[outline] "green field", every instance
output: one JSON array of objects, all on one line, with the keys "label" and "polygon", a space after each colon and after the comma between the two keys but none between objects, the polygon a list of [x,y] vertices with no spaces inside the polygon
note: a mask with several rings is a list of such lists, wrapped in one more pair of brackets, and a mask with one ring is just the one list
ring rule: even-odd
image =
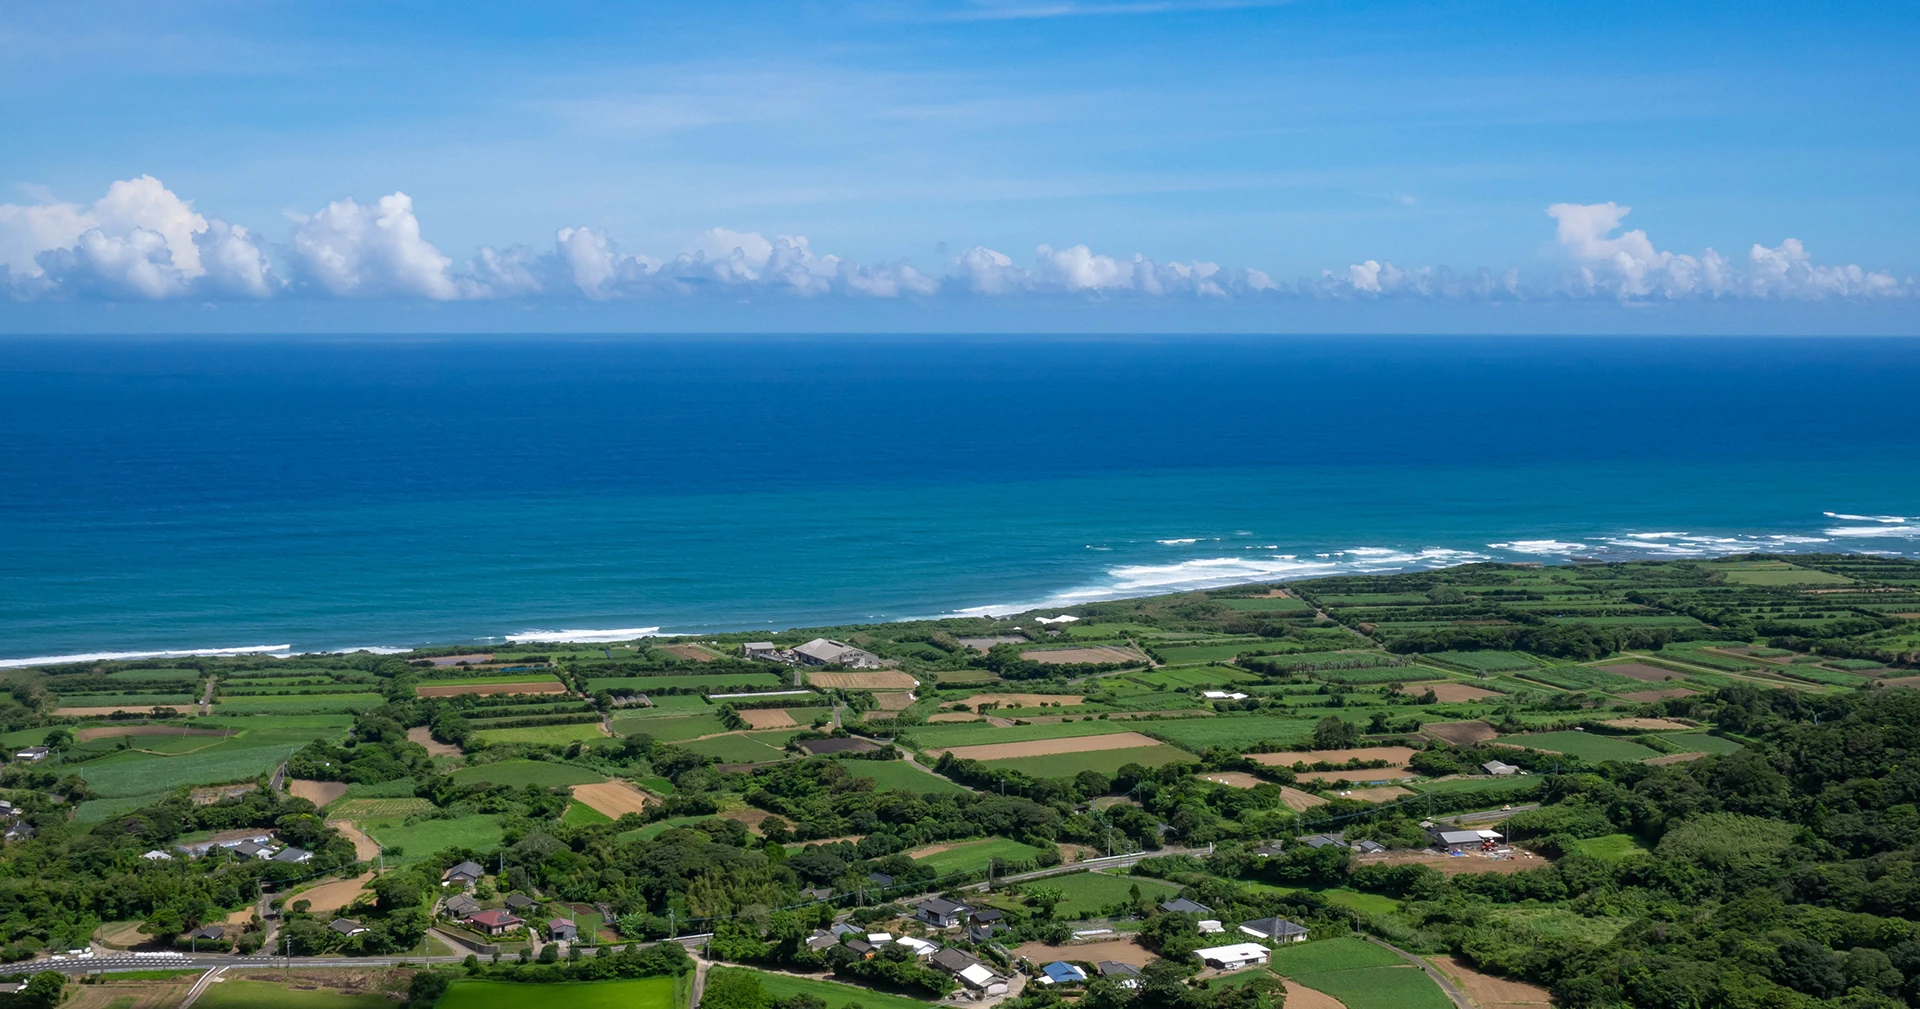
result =
[{"label": "green field", "polygon": [[551,787],[603,782],[607,777],[594,771],[572,765],[545,761],[509,760],[461,768],[451,774],[456,784],[465,785],[480,782],[517,787],[533,784]]},{"label": "green field", "polygon": [[[983,723],[960,723],[941,725],[915,726],[905,731],[911,734],[914,745],[922,749],[1098,735],[1137,730],[1138,726],[1123,722],[1102,721],[1097,719],[1048,724],[1018,725],[1000,729]],[[1155,723],[1156,729],[1169,723]]]},{"label": "green field", "polygon": [[1611,834],[1597,837],[1581,839],[1576,847],[1580,853],[1612,861],[1636,854],[1649,854],[1648,849],[1630,834]]},{"label": "green field", "polygon": [[[246,980],[236,977],[230,977],[208,987],[194,1004],[205,1009],[393,1009],[395,1002],[381,995],[365,994],[348,994],[324,990],[301,990],[270,982]],[[444,1000],[439,1005],[448,1005],[450,1001]]]},{"label": "green field", "polygon": [[1060,890],[1067,896],[1056,908],[1056,916],[1066,918],[1096,915],[1109,906],[1126,902],[1133,887],[1137,885],[1144,896],[1156,904],[1178,893],[1177,885],[1146,877],[1115,876],[1097,872],[1084,872],[1038,880],[1028,886],[1051,886]]},{"label": "green field", "polygon": [[1213,600],[1223,605],[1239,612],[1274,613],[1285,613],[1305,615],[1313,612],[1312,607],[1298,599],[1287,597],[1254,597],[1250,598],[1230,598]]},{"label": "green field", "polygon": [[1538,669],[1538,664],[1525,655],[1512,652],[1490,651],[1451,651],[1428,654],[1420,657],[1427,659],[1487,672],[1506,672]]},{"label": "green field", "polygon": [[572,826],[585,826],[612,822],[612,818],[601,812],[575,800],[569,804],[562,817],[562,822]]},{"label": "green field", "polygon": [[1127,678],[1151,687],[1166,686],[1171,689],[1182,690],[1206,687],[1223,686],[1239,683],[1258,682],[1260,677],[1239,669],[1223,666],[1197,666],[1165,668],[1130,675]]},{"label": "green field", "polygon": [[[1216,745],[1240,750],[1257,743],[1267,742],[1283,746],[1311,739],[1316,721],[1324,714],[1316,712],[1309,716],[1293,717],[1266,715],[1224,715],[1211,718],[1164,722],[1142,723],[1139,728],[1193,752]],[[1350,717],[1364,721],[1364,710],[1342,709]]]},{"label": "green field", "polygon": [[919,769],[902,760],[845,760],[838,762],[853,776],[874,780],[876,790],[902,789],[917,793],[963,792],[968,790],[946,779]]},{"label": "green field", "polygon": [[1707,570],[1719,570],[1730,584],[1756,586],[1837,585],[1852,584],[1854,580],[1843,575],[1795,567],[1781,562],[1735,562],[1703,565]]},{"label": "green field", "polygon": [[1446,794],[1467,792],[1472,793],[1489,793],[1489,801],[1495,801],[1534,791],[1540,787],[1545,778],[1536,776],[1522,777],[1463,778],[1432,782],[1414,782],[1407,786],[1421,793]]},{"label": "green field", "polygon": [[1125,748],[1007,759],[985,762],[987,767],[1011,769],[1036,778],[1056,778],[1071,777],[1089,769],[1110,775],[1126,764],[1135,763],[1152,768],[1178,761],[1197,761],[1197,757],[1177,747],[1163,744],[1152,746]]},{"label": "green field", "polygon": [[1287,945],[1272,952],[1270,969],[1305,986],[1335,996],[1349,1009],[1452,1009],[1452,1002],[1424,972],[1410,965],[1392,952],[1360,938],[1342,938]]},{"label": "green field", "polygon": [[623,715],[613,720],[612,728],[619,736],[648,735],[660,742],[678,743],[701,736],[727,732],[728,728],[717,716],[709,714],[679,717],[636,717]]},{"label": "green field", "polygon": [[762,763],[785,759],[790,756],[782,747],[799,730],[776,730],[771,731],[721,735],[679,744],[685,750],[713,757],[722,763]]},{"label": "green field", "polygon": [[967,871],[983,871],[990,858],[1011,862],[1030,862],[1038,856],[1040,849],[1017,841],[1003,838],[992,838],[985,840],[959,843],[945,850],[915,859],[918,863],[931,867],[938,875]]},{"label": "green field", "polygon": [[1581,732],[1562,731],[1497,737],[1498,742],[1561,753],[1592,761],[1616,760],[1635,761],[1660,755],[1656,751],[1623,738]]},{"label": "green field", "polygon": [[60,707],[123,707],[129,710],[142,710],[155,706],[168,706],[181,707],[190,705],[198,698],[190,692],[184,691],[176,693],[149,693],[77,694],[62,695],[57,699]]},{"label": "green field", "polygon": [[549,672],[537,670],[532,670],[522,673],[488,673],[483,675],[465,676],[438,676],[416,682],[416,691],[422,687],[461,685],[479,685],[527,683],[553,683],[560,682],[557,676]]},{"label": "green field", "polygon": [[[546,984],[528,984],[470,979],[456,979],[436,1005],[436,1009],[521,1009],[527,1001],[551,1001],[568,1009],[681,1009],[685,980],[670,976],[627,980]],[[391,1009],[393,1002],[382,999],[381,1004]]]},{"label": "green field", "polygon": [[1660,737],[1680,747],[1682,752],[1703,752],[1711,754],[1723,754],[1735,752],[1742,748],[1742,744],[1731,739],[1702,732],[1700,733],[1683,733]]},{"label": "green field", "polygon": [[588,722],[482,730],[473,734],[483,745],[505,743],[526,743],[562,746],[575,741],[591,741],[604,739],[599,722]]},{"label": "green field", "polygon": [[[781,974],[772,974],[739,967],[714,967],[709,974],[709,984],[715,975],[734,973],[751,974],[759,978],[763,991],[769,1000],[789,998],[798,995],[812,996],[825,1002],[826,1009],[846,1009],[851,1004],[857,1004],[865,1009],[924,1009],[929,1003],[914,999],[879,992],[866,988]],[[494,1009],[493,1005],[455,1005],[444,999],[436,1009]],[[577,1009],[570,1002],[567,1009]]]},{"label": "green field", "polygon": [[310,713],[355,711],[377,707],[387,702],[382,695],[371,693],[334,693],[316,695],[258,696],[231,698],[216,698],[213,711],[217,714],[280,713]]},{"label": "green field", "polygon": [[733,692],[757,689],[791,688],[790,681],[779,673],[754,673],[672,674],[667,675],[624,677],[591,677],[588,682],[589,694],[604,689],[627,688],[651,696],[649,691],[670,688],[691,688],[711,692]]},{"label": "green field", "polygon": [[227,740],[210,750],[179,756],[163,756],[132,751],[91,761],[76,769],[102,798],[110,798],[149,794],[186,786],[244,781],[272,770],[299,746],[291,744],[230,748],[233,740]]},{"label": "green field", "polygon": [[504,834],[493,815],[473,815],[448,819],[422,820],[409,824],[402,820],[373,820],[360,822],[360,828],[384,848],[400,848],[405,850],[398,860],[404,862],[419,861],[448,848],[469,848],[483,853],[498,847]]},{"label": "green field", "polygon": [[664,695],[650,698],[652,705],[618,708],[618,719],[636,719],[711,714],[716,708],[701,695]]},{"label": "green field", "polygon": [[1195,664],[1229,660],[1243,652],[1263,647],[1270,647],[1270,643],[1260,638],[1249,638],[1235,641],[1189,645],[1155,645],[1154,651],[1165,665]]}]

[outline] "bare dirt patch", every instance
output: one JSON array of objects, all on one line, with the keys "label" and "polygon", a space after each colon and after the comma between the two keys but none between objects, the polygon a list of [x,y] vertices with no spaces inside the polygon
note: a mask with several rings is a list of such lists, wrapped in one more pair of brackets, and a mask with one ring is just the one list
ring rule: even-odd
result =
[{"label": "bare dirt patch", "polygon": [[87,985],[71,990],[75,994],[61,1005],[67,1009],[171,1009],[179,1005],[198,978],[197,974],[174,979],[153,979],[137,980],[117,979],[112,973],[103,973]]},{"label": "bare dirt patch", "polygon": [[80,729],[75,734],[75,740],[82,742],[102,738],[154,736],[228,736],[236,734],[237,730],[212,729],[153,724],[97,726]]},{"label": "bare dirt patch", "polygon": [[112,715],[117,712],[125,712],[145,714],[155,709],[169,710],[179,713],[190,713],[195,706],[191,701],[177,704],[105,706],[60,707],[55,709],[54,715],[69,717],[95,717]]},{"label": "bare dirt patch", "polygon": [[811,685],[843,689],[911,690],[917,686],[917,681],[907,673],[895,671],[861,671],[857,672],[828,672],[808,673],[807,678]]},{"label": "bare dirt patch", "polygon": [[1091,646],[1079,648],[1061,648],[1028,650],[1020,653],[1020,657],[1027,660],[1049,664],[1067,664],[1148,663],[1145,656],[1131,649],[1108,646]]},{"label": "bare dirt patch", "polygon": [[1548,859],[1516,847],[1511,856],[1494,856],[1477,853],[1471,853],[1455,856],[1423,849],[1388,852],[1382,855],[1364,856],[1356,859],[1356,864],[1415,864],[1426,865],[1446,875],[1485,873],[1511,874],[1551,865]]},{"label": "bare dirt patch", "polygon": [[493,662],[495,655],[491,653],[474,653],[468,654],[436,657],[429,660],[433,666],[438,667],[456,666],[464,663],[468,665],[477,665]]},{"label": "bare dirt patch", "polygon": [[1642,763],[1655,766],[1682,763],[1704,758],[1708,755],[1703,752],[1687,752],[1643,759]]},{"label": "bare dirt patch", "polygon": [[996,645],[1005,644],[1027,644],[1029,639],[1022,636],[1009,636],[964,637],[956,639],[959,644],[984,654]]},{"label": "bare dirt patch", "polygon": [[979,716],[971,713],[961,712],[942,712],[931,715],[927,719],[929,723],[950,723],[973,722],[981,720]]},{"label": "bare dirt patch", "polygon": [[1091,858],[1099,857],[1104,853],[1089,845],[1070,843],[1061,843],[1057,845],[1065,862],[1076,862]]},{"label": "bare dirt patch", "polygon": [[1303,986],[1289,978],[1282,978],[1286,996],[1284,1004],[1292,1009],[1346,1009],[1345,1004],[1332,996],[1323,992]]},{"label": "bare dirt patch", "polygon": [[1298,780],[1316,782],[1334,782],[1343,780],[1351,782],[1370,782],[1395,781],[1416,776],[1415,772],[1404,766],[1389,766],[1381,768],[1302,772],[1297,774]]},{"label": "bare dirt patch", "polygon": [[1551,1005],[1551,993],[1543,988],[1482,973],[1449,956],[1437,956],[1428,958],[1438,969],[1464,991],[1472,1001],[1482,1009],[1519,1009],[1519,1007]]},{"label": "bare dirt patch", "polygon": [[1658,667],[1639,663],[1622,663],[1596,667],[1603,671],[1647,682],[1660,682],[1683,679],[1684,674]]},{"label": "bare dirt patch", "polygon": [[1920,687],[1920,676],[1908,676],[1904,677],[1883,678],[1880,682],[1886,686],[1893,687]]},{"label": "bare dirt patch", "polygon": [[684,659],[700,662],[713,662],[718,657],[711,652],[697,645],[689,644],[672,644],[658,646],[660,650]]},{"label": "bare dirt patch", "polygon": [[554,680],[543,680],[511,683],[486,683],[421,685],[416,687],[416,696],[431,697],[466,695],[547,694],[563,694],[567,692],[566,686]]},{"label": "bare dirt patch", "polygon": [[353,822],[346,820],[329,821],[328,825],[338,831],[354,844],[356,857],[363,861],[370,861],[380,856],[381,846],[357,827]]},{"label": "bare dirt patch", "polygon": [[1118,749],[1151,747],[1164,745],[1160,741],[1139,733],[1124,732],[1103,735],[977,745],[927,750],[936,757],[943,753],[951,753],[959,759],[994,760]]},{"label": "bare dirt patch", "polygon": [[1695,728],[1694,726],[1672,720],[1656,718],[1620,718],[1605,721],[1600,723],[1612,727],[1653,731],[1683,731]]},{"label": "bare dirt patch", "polygon": [[615,780],[601,783],[571,786],[575,799],[596,810],[615,819],[628,812],[641,813],[649,800],[647,794],[627,782]]},{"label": "bare dirt patch", "polygon": [[407,737],[409,741],[423,746],[432,757],[459,757],[462,752],[458,747],[432,739],[430,728],[426,726],[418,726],[408,730]]},{"label": "bare dirt patch", "polygon": [[983,693],[970,696],[956,703],[964,703],[970,708],[977,710],[980,704],[996,704],[1003,708],[1015,708],[1038,707],[1044,705],[1055,705],[1076,706],[1085,703],[1085,697],[1077,695],[1057,695],[1026,693]]},{"label": "bare dirt patch", "polygon": [[757,832],[763,822],[773,815],[765,810],[754,808],[745,809],[726,812],[719,814],[719,818],[737,821],[745,825],[751,830]]},{"label": "bare dirt patch", "polygon": [[288,779],[287,790],[294,797],[308,800],[318,806],[323,807],[344,796],[348,788],[348,784],[341,782],[328,782],[304,779]]},{"label": "bare dirt patch", "polygon": [[224,920],[224,924],[244,927],[252,922],[256,913],[255,908],[249,907],[229,913]]},{"label": "bare dirt patch", "polygon": [[797,724],[785,709],[754,709],[738,711],[739,717],[754,729],[772,729],[792,727]]},{"label": "bare dirt patch", "polygon": [[1263,780],[1251,774],[1243,772],[1212,772],[1198,775],[1202,780],[1238,788],[1250,788],[1263,783]]},{"label": "bare dirt patch", "polygon": [[908,691],[889,691],[875,693],[876,704],[879,711],[895,712],[907,709],[915,700],[914,695]]},{"label": "bare dirt patch", "polygon": [[1339,764],[1352,760],[1370,761],[1380,760],[1395,764],[1405,764],[1416,751],[1407,746],[1380,746],[1318,751],[1288,751],[1249,755],[1258,762],[1270,766],[1291,766],[1296,763],[1313,764],[1323,762]]},{"label": "bare dirt patch", "polygon": [[235,784],[197,787],[190,790],[190,798],[197,805],[211,805],[227,798],[241,796],[258,788],[257,783]]},{"label": "bare dirt patch", "polygon": [[1428,723],[1421,727],[1422,733],[1432,738],[1455,745],[1467,746],[1482,743],[1494,738],[1499,734],[1491,725],[1483,721],[1473,720],[1469,721]]},{"label": "bare dirt patch", "polygon": [[1093,942],[1052,945],[1039,942],[1022,943],[1013,950],[1016,957],[1024,958],[1038,964],[1061,960],[1089,962],[1097,963],[1104,960],[1112,960],[1141,967],[1153,955],[1132,939],[1108,939]]},{"label": "bare dirt patch", "polygon": [[1284,804],[1290,809],[1297,812],[1304,811],[1320,805],[1326,804],[1329,800],[1297,789],[1283,786],[1281,790],[1281,797]]},{"label": "bare dirt patch", "polygon": [[1366,802],[1384,802],[1416,794],[1412,790],[1396,786],[1378,787],[1352,790],[1346,793],[1343,798]]},{"label": "bare dirt patch", "polygon": [[1662,690],[1639,691],[1615,695],[1627,700],[1642,703],[1651,703],[1670,698],[1698,695],[1700,691],[1683,688],[1671,688]]},{"label": "bare dirt patch", "polygon": [[1419,696],[1431,690],[1439,703],[1458,703],[1478,701],[1491,697],[1503,696],[1501,692],[1454,681],[1426,681],[1401,684],[1398,693],[1410,696]]},{"label": "bare dirt patch", "polygon": [[353,879],[329,882],[294,894],[288,900],[289,907],[302,900],[311,902],[310,910],[315,913],[334,912],[349,905],[363,892],[365,885],[374,878],[374,872],[368,872]]}]

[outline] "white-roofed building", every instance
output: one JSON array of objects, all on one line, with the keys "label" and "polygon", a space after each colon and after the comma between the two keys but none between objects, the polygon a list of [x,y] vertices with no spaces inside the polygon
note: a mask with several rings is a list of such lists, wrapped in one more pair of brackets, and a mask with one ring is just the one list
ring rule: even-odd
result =
[{"label": "white-roofed building", "polygon": [[1247,942],[1198,949],[1193,952],[1206,966],[1228,971],[1237,970],[1247,966],[1268,963],[1269,949],[1257,943]]},{"label": "white-roofed building", "polygon": [[878,657],[871,653],[845,643],[823,638],[817,638],[796,647],[791,651],[800,662],[811,665],[828,666],[838,665],[853,668],[877,668],[880,664]]}]

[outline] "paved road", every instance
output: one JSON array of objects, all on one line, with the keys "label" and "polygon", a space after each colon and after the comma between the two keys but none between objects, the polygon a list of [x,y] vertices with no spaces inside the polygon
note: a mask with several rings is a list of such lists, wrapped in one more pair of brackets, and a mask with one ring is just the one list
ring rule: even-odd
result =
[{"label": "paved road", "polygon": [[[137,970],[207,970],[217,968],[267,968],[291,966],[295,968],[336,968],[462,962],[466,955],[353,957],[335,956],[296,956],[291,958],[263,953],[240,955],[225,953],[162,955],[105,951],[90,957],[61,956],[40,958],[12,965],[14,969],[30,973],[50,970],[70,975]],[[668,940],[690,948],[703,946],[711,934],[697,934]],[[625,949],[624,945],[615,945],[615,952]],[[633,945],[646,946],[658,943],[640,943]]]},{"label": "paved road", "polygon": [[[1059,866],[1013,875],[997,877],[993,880],[994,885],[1008,884],[1095,869],[1130,867],[1148,858],[1172,855],[1187,855],[1203,857],[1213,853],[1210,848],[1171,848],[1065,863]],[[960,888],[962,889],[984,889],[988,885],[985,881]]]}]

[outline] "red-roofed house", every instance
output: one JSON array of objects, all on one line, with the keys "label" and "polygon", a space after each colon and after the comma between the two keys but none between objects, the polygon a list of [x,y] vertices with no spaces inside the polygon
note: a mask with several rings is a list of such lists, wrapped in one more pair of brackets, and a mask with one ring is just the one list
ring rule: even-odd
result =
[{"label": "red-roofed house", "polygon": [[477,912],[469,916],[465,921],[477,930],[496,936],[524,925],[524,921],[508,911],[501,909],[490,909]]}]

